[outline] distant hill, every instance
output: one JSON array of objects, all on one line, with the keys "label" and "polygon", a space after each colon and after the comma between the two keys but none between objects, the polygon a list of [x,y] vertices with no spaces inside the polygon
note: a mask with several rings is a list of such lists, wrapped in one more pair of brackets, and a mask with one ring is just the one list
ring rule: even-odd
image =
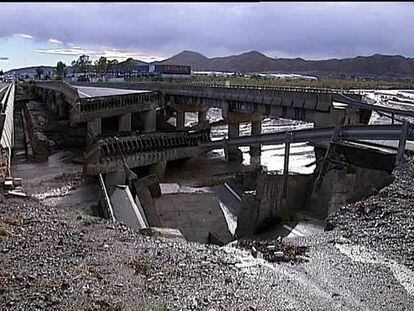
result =
[{"label": "distant hill", "polygon": [[272,58],[256,51],[223,57],[208,58],[199,53],[190,51],[184,51],[172,57],[155,63],[164,64],[190,65],[193,70],[202,70],[221,71],[240,72],[244,73],[253,72],[292,73],[305,74],[328,75],[330,74],[337,75],[342,74],[360,76],[391,76],[395,77],[406,76],[414,76],[414,59],[396,55],[395,56],[375,54],[371,56],[360,56],[353,58],[318,60],[306,60],[299,58],[292,59],[284,58]]},{"label": "distant hill", "polygon": [[7,74],[11,74],[13,73],[21,75],[26,74],[36,74],[36,70],[40,67],[43,71],[45,73],[50,72],[54,72],[56,71],[56,67],[50,66],[33,66],[29,67],[20,68],[16,69],[12,69],[4,73],[7,75]]},{"label": "distant hill", "polygon": [[[307,60],[300,58],[275,58],[269,57],[259,52],[255,51],[230,56],[209,58],[197,52],[189,51],[184,51],[162,61],[157,61],[149,63],[139,60],[135,60],[131,58],[125,61],[118,63],[115,68],[121,70],[151,64],[189,65],[194,70],[239,72],[244,73],[285,73],[314,75],[322,77],[327,76],[339,76],[343,75],[347,76],[386,77],[414,77],[414,58],[408,58],[398,55],[387,55],[375,54],[371,56],[360,56],[353,58],[318,60]],[[35,73],[38,66],[9,70],[6,74],[13,72],[18,73]],[[40,66],[45,72],[50,71],[56,71],[55,67],[47,66]],[[72,68],[68,65],[68,74]]]},{"label": "distant hill", "polygon": [[121,62],[114,66],[115,69],[119,69],[119,70],[123,69],[127,69],[133,67],[148,65],[149,64],[145,62],[140,60],[135,60],[131,58]]}]

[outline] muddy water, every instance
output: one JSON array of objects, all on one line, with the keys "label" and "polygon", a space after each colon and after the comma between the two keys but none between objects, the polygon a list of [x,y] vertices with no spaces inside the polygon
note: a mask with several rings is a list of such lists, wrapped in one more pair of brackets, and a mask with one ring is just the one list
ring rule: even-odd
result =
[{"label": "muddy water", "polygon": [[[289,172],[293,173],[312,174],[316,166],[312,163],[315,161],[314,148],[306,143],[299,143],[297,144],[291,144],[290,151],[290,155]],[[284,160],[284,144],[262,146],[261,164],[266,167],[269,172],[282,172]],[[262,133],[272,133],[309,128],[313,128],[313,124],[301,121],[278,119],[265,118],[262,123]],[[226,138],[228,134],[227,125],[213,126],[211,132],[211,139],[216,140]],[[221,110],[217,108],[212,108],[207,112],[207,117],[210,123],[223,120]],[[251,134],[251,123],[240,123],[240,136],[247,136]],[[186,126],[196,125],[197,121],[197,113],[186,113]],[[243,164],[246,165],[250,164],[250,160],[249,147],[239,147],[243,155]],[[224,159],[224,149],[213,150],[208,154],[213,158],[219,158]]]},{"label": "muddy water", "polygon": [[98,190],[97,185],[86,181],[82,174],[82,165],[74,162],[80,155],[71,151],[56,151],[48,157],[48,161],[42,162],[35,162],[29,159],[25,161],[16,161],[12,167],[12,176],[22,178],[23,191],[30,195],[46,205],[52,206],[81,208],[91,212],[91,206],[96,204]]}]

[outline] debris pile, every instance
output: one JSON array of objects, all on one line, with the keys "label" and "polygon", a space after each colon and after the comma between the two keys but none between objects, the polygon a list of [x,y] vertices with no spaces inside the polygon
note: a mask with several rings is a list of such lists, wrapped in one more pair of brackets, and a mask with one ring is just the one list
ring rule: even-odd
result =
[{"label": "debris pile", "polygon": [[280,239],[275,241],[259,240],[248,240],[244,239],[237,242],[237,247],[246,249],[251,251],[253,256],[256,258],[260,257],[270,262],[305,262],[309,260],[306,254],[308,247],[304,246],[297,246],[289,244],[283,243]]},{"label": "debris pile", "polygon": [[4,188],[6,196],[7,195],[9,195],[21,197],[26,197],[26,195],[22,190],[22,179],[20,178],[7,177],[4,183]]}]

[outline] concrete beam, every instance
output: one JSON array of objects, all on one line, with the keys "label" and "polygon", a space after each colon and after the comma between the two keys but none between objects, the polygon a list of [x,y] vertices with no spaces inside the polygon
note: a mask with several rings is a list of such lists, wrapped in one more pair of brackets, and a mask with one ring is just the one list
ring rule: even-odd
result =
[{"label": "concrete beam", "polygon": [[229,124],[234,123],[248,122],[261,121],[263,120],[263,117],[261,113],[255,113],[235,112],[229,112],[227,116],[225,119]]},{"label": "concrete beam", "polygon": [[131,130],[131,113],[127,113],[118,117],[118,131],[121,132],[130,132]]}]

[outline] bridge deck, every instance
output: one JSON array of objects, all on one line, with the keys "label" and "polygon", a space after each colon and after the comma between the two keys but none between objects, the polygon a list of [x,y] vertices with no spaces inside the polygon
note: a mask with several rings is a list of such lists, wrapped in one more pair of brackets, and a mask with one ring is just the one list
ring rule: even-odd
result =
[{"label": "bridge deck", "polygon": [[128,94],[146,93],[150,93],[152,91],[144,90],[123,89],[109,88],[97,87],[75,86],[78,92],[80,98],[90,98],[97,97],[114,96]]}]

